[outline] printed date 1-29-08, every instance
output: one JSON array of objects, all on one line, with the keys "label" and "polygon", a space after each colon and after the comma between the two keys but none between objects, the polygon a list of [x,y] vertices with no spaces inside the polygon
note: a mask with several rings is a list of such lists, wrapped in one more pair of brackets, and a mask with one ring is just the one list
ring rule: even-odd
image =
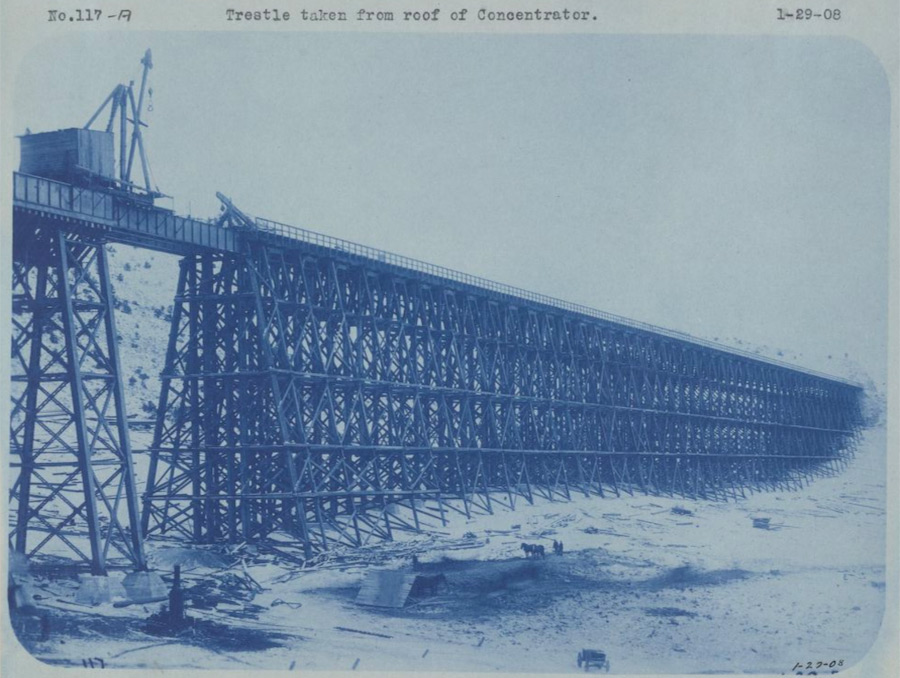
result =
[{"label": "printed date 1-29-08", "polygon": [[788,20],[806,20],[821,19],[831,21],[837,21],[841,19],[841,9],[833,9],[815,10],[807,8],[787,9],[777,8],[777,20],[781,21]]}]

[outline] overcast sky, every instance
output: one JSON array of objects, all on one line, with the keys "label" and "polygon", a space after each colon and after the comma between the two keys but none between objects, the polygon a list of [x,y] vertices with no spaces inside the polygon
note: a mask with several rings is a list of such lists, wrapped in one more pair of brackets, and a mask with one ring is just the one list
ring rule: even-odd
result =
[{"label": "overcast sky", "polygon": [[145,47],[153,48],[153,106],[145,139],[158,188],[175,197],[176,211],[207,217],[217,212],[216,190],[223,192],[246,212],[298,225],[695,335],[785,349],[785,359],[831,373],[854,376],[844,353],[880,384],[884,381],[886,348],[889,125],[888,89],[880,65],[864,47],[843,39],[653,37],[179,33],[111,35],[95,32],[37,46],[21,72],[14,95],[16,133],[82,126],[116,83],[138,78]]}]

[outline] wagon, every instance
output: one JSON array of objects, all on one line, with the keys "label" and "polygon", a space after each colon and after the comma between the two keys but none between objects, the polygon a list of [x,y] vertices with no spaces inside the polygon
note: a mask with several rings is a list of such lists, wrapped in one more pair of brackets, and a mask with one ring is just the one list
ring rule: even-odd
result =
[{"label": "wagon", "polygon": [[579,668],[583,665],[586,672],[592,666],[602,669],[609,673],[610,668],[610,664],[605,652],[601,650],[591,649],[582,649],[577,656],[577,661]]}]

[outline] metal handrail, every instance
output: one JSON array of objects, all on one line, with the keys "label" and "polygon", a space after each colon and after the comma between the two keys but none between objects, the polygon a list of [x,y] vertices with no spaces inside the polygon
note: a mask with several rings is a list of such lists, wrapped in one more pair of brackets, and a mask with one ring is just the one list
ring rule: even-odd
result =
[{"label": "metal handrail", "polygon": [[789,363],[693,336],[687,333],[669,329],[617,315],[590,307],[552,297],[488,279],[321,233],[304,228],[259,217],[254,217],[255,225],[262,231],[363,257],[371,260],[396,266],[483,289],[621,325],[658,334],[758,361],[802,372],[809,375],[862,388],[862,383],[797,366]]}]

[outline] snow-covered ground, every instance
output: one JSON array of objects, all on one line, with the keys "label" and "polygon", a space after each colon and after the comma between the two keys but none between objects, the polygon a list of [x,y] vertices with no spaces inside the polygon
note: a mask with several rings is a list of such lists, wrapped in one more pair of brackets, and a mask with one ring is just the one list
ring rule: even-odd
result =
[{"label": "snow-covered ground", "polygon": [[[335,551],[307,570],[276,554],[244,546],[193,547],[152,538],[147,545],[152,566],[168,577],[174,565],[181,562],[195,620],[219,624],[173,640],[147,633],[146,619],[160,604],[115,608],[110,603],[91,608],[75,604],[76,577],[37,560],[29,580],[50,623],[48,634],[33,619],[20,622],[21,638],[31,653],[49,663],[81,666],[85,658],[101,658],[109,669],[135,667],[330,670],[533,672],[576,672],[576,652],[585,647],[606,650],[614,673],[794,673],[795,664],[810,662],[849,667],[864,655],[878,632],[885,601],[885,430],[881,424],[867,432],[855,459],[838,475],[816,478],[800,491],[757,493],[728,503],[653,496],[575,497],[569,502],[520,503],[514,513],[495,503],[493,515],[451,516],[450,525],[433,524],[423,534],[400,534],[397,541]],[[129,411],[133,420],[151,420],[158,396],[177,272],[175,258],[116,245],[112,273],[119,306],[116,318]],[[375,568],[408,569],[415,553],[428,573],[445,572],[448,582],[436,595],[397,611],[362,607],[353,602],[366,573]],[[562,539],[566,554],[528,562],[520,549],[521,542],[550,544]],[[132,440],[140,489],[146,479],[148,432],[136,425]],[[755,517],[769,517],[772,530],[754,529]],[[773,358],[789,357],[764,348],[758,351]]]},{"label": "snow-covered ground", "polygon": [[[44,641],[33,628],[24,640],[34,655],[52,663],[81,665],[83,657],[101,657],[109,668],[147,667],[246,668],[412,671],[576,672],[575,654],[584,647],[606,650],[614,673],[792,673],[796,663],[835,661],[837,669],[851,666],[866,653],[877,633],[885,604],[885,536],[884,429],[868,430],[857,456],[841,474],[815,479],[801,491],[757,493],[730,503],[638,495],[615,498],[579,497],[570,502],[541,502],[466,519],[461,516],[427,534],[407,534],[398,541],[338,552],[304,571],[283,558],[248,547],[190,547],[171,542],[149,541],[150,562],[165,574],[179,561],[185,569],[185,584],[198,605],[216,598],[208,589],[223,582],[239,593],[212,609],[191,609],[195,619],[220,622],[236,636],[168,639],[146,633],[144,619],[160,605],[85,608],[74,604],[75,582],[35,575],[33,583],[51,615],[51,634]],[[411,554],[417,553],[425,571],[446,573],[448,583],[435,596],[397,611],[360,607],[353,600],[368,569],[409,568]],[[553,539],[564,541],[565,555],[527,562],[519,546],[524,541],[551,545]],[[753,517],[769,517],[772,530],[754,529]],[[253,591],[234,582],[246,581],[245,572],[263,588]],[[692,513],[671,513],[676,506]]]},{"label": "snow-covered ground", "polygon": [[159,376],[164,366],[171,314],[178,280],[178,259],[172,256],[122,245],[110,246],[110,272],[117,301],[115,316],[116,328],[119,338],[119,352],[128,410],[133,419],[149,419],[154,416],[159,396]]}]

